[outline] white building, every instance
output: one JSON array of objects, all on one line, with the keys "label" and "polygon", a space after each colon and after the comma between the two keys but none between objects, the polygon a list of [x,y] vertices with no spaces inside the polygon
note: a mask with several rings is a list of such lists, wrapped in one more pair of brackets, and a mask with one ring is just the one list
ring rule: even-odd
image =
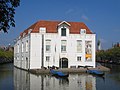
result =
[{"label": "white building", "polygon": [[23,32],[20,34],[19,39],[18,37],[14,46],[14,65],[20,68],[27,69],[38,69],[42,67],[55,66],[62,68],[67,68],[83,66],[91,66],[95,67],[95,37],[96,35],[92,33],[89,29],[84,23],[80,22],[75,22],[57,21],[38,21]]}]

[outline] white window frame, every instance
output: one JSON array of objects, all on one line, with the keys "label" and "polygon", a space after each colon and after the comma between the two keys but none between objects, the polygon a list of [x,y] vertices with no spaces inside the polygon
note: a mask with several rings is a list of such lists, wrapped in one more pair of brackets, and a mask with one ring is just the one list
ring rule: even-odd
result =
[{"label": "white window frame", "polygon": [[82,34],[86,34],[86,29],[81,29],[80,32]]},{"label": "white window frame", "polygon": [[66,52],[66,45],[61,45],[61,52]]},{"label": "white window frame", "polygon": [[23,45],[23,41],[22,44],[22,48],[21,46],[22,52],[24,51],[23,48],[24,50]]},{"label": "white window frame", "polygon": [[77,61],[81,61],[82,57],[81,56],[77,56]]},{"label": "white window frame", "polygon": [[[87,41],[86,39],[85,44],[85,50],[86,58],[85,56],[86,61],[92,61],[92,41],[90,40]],[[87,57],[87,55],[88,55],[88,56]]]},{"label": "white window frame", "polygon": [[19,56],[18,55],[17,60],[19,60]]},{"label": "white window frame", "polygon": [[82,40],[77,40],[77,51],[78,53],[82,53]]},{"label": "white window frame", "polygon": [[46,42],[46,52],[51,52],[51,40],[47,39]]},{"label": "white window frame", "polygon": [[65,40],[61,40],[61,52],[67,52],[67,41]]},{"label": "white window frame", "polygon": [[17,53],[19,53],[19,44],[17,44]]},{"label": "white window frame", "polygon": [[46,62],[50,62],[50,56],[46,56]]},{"label": "white window frame", "polygon": [[46,45],[46,52],[50,52],[50,45]]},{"label": "white window frame", "polygon": [[[67,30],[64,26],[62,29],[61,27],[61,36],[65,36],[68,35],[67,34]],[[64,30],[65,34],[65,35],[63,33]]]},{"label": "white window frame", "polygon": [[23,57],[22,55],[22,59],[23,61]]},{"label": "white window frame", "polygon": [[26,52],[28,52],[28,39],[26,42]]}]

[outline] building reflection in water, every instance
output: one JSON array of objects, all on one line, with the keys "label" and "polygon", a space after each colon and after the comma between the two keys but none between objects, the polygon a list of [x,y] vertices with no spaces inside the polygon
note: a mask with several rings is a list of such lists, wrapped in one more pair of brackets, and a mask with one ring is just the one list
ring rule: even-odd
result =
[{"label": "building reflection in water", "polygon": [[36,76],[38,75],[31,74],[25,71],[15,68],[14,69],[14,90],[96,90],[96,78],[91,75],[85,74],[70,74],[68,78],[59,78],[49,75],[42,75]]}]

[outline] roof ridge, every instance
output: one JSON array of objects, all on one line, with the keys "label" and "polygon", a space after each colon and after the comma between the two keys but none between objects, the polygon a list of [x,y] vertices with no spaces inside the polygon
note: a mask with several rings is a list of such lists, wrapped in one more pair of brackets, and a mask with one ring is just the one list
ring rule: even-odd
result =
[{"label": "roof ridge", "polygon": [[40,20],[37,22],[43,22],[41,21],[48,22],[61,22],[63,20]]}]

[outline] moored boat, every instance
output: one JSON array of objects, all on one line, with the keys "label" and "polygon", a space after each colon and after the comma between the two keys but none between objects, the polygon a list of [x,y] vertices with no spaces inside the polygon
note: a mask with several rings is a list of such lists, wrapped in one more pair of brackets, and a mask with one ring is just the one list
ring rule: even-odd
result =
[{"label": "moored boat", "polygon": [[64,73],[61,71],[56,71],[52,69],[51,68],[50,72],[52,75],[60,77],[68,77],[70,75],[65,73]]},{"label": "moored boat", "polygon": [[101,76],[105,75],[103,74],[105,73],[99,70],[87,70],[87,73],[96,75]]}]

